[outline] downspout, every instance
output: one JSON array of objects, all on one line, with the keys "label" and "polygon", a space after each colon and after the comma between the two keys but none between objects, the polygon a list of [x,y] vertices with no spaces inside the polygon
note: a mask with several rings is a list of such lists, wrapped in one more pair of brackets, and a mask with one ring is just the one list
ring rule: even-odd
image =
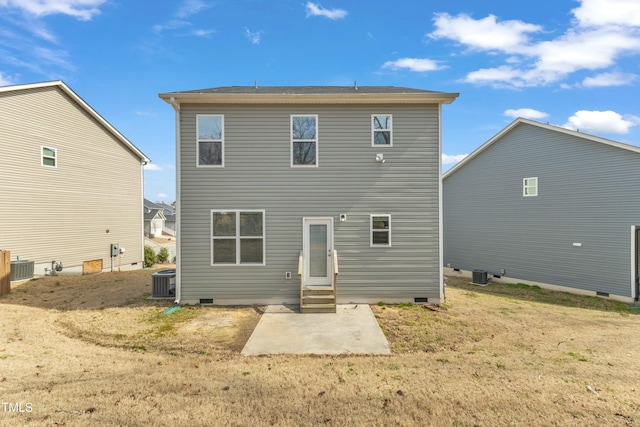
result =
[{"label": "downspout", "polygon": [[635,282],[635,296],[634,301],[637,302],[640,300],[640,274],[639,270],[640,266],[639,252],[638,243],[640,228],[636,227],[635,232],[635,243],[634,241],[635,252],[634,256],[635,258],[635,275],[636,273]]},{"label": "downspout", "polygon": [[444,288],[443,259],[443,201],[442,168],[442,104],[438,103],[438,146],[438,186],[439,232],[439,260],[438,264],[439,270],[439,282],[440,304],[446,302],[445,290]]},{"label": "downspout", "polygon": [[180,266],[181,260],[181,192],[181,174],[180,143],[181,139],[180,124],[180,105],[173,96],[169,100],[169,102],[175,110],[176,144],[176,223],[175,227],[176,239],[176,277],[175,304],[180,304],[181,296],[181,270]]},{"label": "downspout", "polygon": [[[140,171],[141,175],[141,198],[140,203],[142,207],[141,211],[142,213],[140,220],[141,222],[141,228],[143,232],[141,238],[141,251],[140,258],[142,266],[142,269],[144,269],[145,258],[144,254],[145,250],[144,220],[144,166],[148,164],[147,160],[141,162],[141,167]],[[111,257],[112,261],[113,264],[113,257]],[[112,269],[113,272],[113,266]]]}]

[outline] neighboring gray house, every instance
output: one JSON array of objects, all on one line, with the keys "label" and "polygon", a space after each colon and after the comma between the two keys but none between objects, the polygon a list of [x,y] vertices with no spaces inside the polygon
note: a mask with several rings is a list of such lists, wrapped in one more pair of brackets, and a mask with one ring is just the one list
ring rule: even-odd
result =
[{"label": "neighboring gray house", "polygon": [[447,274],[459,272],[469,274],[474,270],[483,270],[509,282],[521,282],[573,292],[604,296],[627,301],[638,300],[638,265],[640,261],[640,148],[562,128],[523,119],[517,119],[446,173],[443,178],[444,240],[444,263],[448,267]]},{"label": "neighboring gray house", "polygon": [[338,302],[439,302],[442,296],[440,167],[441,163],[441,105],[451,103],[458,94],[394,87],[228,87],[159,94],[176,109],[177,143],[177,303],[232,304],[301,303],[303,310],[334,308],[336,289]]},{"label": "neighboring gray house", "polygon": [[[150,160],[62,81],[0,87],[0,248],[11,252],[12,261],[19,257],[34,263],[34,274],[42,274],[61,263],[63,267],[62,273],[75,273],[143,267],[143,165]],[[111,244],[119,244],[112,253]]]}]

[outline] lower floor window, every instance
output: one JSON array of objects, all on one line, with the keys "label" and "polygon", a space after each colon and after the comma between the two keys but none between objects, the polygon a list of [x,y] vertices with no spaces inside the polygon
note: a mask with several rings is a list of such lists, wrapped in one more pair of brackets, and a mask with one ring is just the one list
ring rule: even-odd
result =
[{"label": "lower floor window", "polygon": [[211,210],[211,265],[226,264],[236,265],[245,264],[264,265],[265,236],[264,238],[264,211],[244,210]]},{"label": "lower floor window", "polygon": [[391,246],[391,242],[390,215],[386,214],[375,214],[370,216],[370,238],[371,246]]}]

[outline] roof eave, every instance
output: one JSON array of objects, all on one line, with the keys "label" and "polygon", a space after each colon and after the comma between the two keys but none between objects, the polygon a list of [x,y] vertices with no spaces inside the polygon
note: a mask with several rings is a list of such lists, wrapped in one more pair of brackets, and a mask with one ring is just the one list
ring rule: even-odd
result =
[{"label": "roof eave", "polygon": [[180,104],[296,104],[428,104],[450,104],[458,97],[459,93],[444,93],[440,92],[428,93],[396,93],[392,94],[384,93],[336,94],[224,94],[171,92],[158,94],[160,98],[169,104],[173,100]]}]

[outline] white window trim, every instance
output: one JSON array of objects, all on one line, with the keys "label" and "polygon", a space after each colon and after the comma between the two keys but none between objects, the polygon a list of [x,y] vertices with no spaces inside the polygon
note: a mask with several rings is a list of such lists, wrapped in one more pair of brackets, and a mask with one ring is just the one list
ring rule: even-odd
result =
[{"label": "white window trim", "polygon": [[[225,165],[225,133],[224,114],[196,114],[196,149],[195,160],[197,168],[223,168]],[[221,117],[221,140],[211,139],[206,139],[200,140],[198,135],[199,131],[199,121],[200,117]],[[200,142],[221,142],[221,165],[216,165],[200,164],[199,159],[199,146]]]},{"label": "white window trim", "polygon": [[[58,164],[57,149],[49,146],[41,146],[41,166],[46,167],[53,168],[57,168]],[[44,159],[47,158],[52,159],[54,160],[54,164],[53,166],[44,164]],[[53,158],[52,156],[45,156],[44,151],[44,149],[48,149],[54,152]]]},{"label": "white window trim", "polygon": [[[384,247],[384,248],[392,246],[391,223],[391,214],[370,214],[369,232],[370,240],[370,247]],[[373,231],[388,231],[388,238],[389,244],[373,244]],[[373,229],[373,217],[387,217],[388,219],[389,229]]]},{"label": "white window trim", "polygon": [[[318,114],[291,114],[290,117],[290,167],[299,168],[315,168],[319,167],[319,123]],[[313,140],[297,140],[297,142],[315,142],[315,164],[311,165],[293,164],[293,148],[294,144],[293,133],[293,117],[315,117],[316,128],[315,139]]]},{"label": "white window trim", "polygon": [[[266,210],[252,209],[210,209],[210,265],[213,267],[258,267],[266,265]],[[236,263],[214,263],[213,256],[214,256],[213,215],[215,213],[220,213],[223,212],[228,213],[232,212],[236,214],[236,233],[235,237],[236,243]],[[263,249],[262,259],[263,259],[262,263],[240,263],[240,241],[242,238],[240,235],[240,227],[239,214],[242,213],[262,213],[262,226],[263,232],[261,237],[263,241],[262,249]],[[257,238],[260,236],[248,236],[244,238]]]},{"label": "white window trim", "polygon": [[[539,193],[538,177],[530,177],[526,178],[523,178],[523,197],[537,197]],[[529,190],[534,187],[536,188],[535,194],[527,194],[527,189],[530,189]],[[531,185],[530,181],[535,179],[535,186]]]},{"label": "white window trim", "polygon": [[[379,113],[377,114],[371,114],[371,147],[393,147],[393,115],[386,113]],[[377,116],[389,116],[390,120],[390,129],[375,129],[374,124],[374,118]],[[379,144],[375,144],[375,132],[378,131],[384,131],[388,130],[390,134],[390,143],[385,145]]]}]

